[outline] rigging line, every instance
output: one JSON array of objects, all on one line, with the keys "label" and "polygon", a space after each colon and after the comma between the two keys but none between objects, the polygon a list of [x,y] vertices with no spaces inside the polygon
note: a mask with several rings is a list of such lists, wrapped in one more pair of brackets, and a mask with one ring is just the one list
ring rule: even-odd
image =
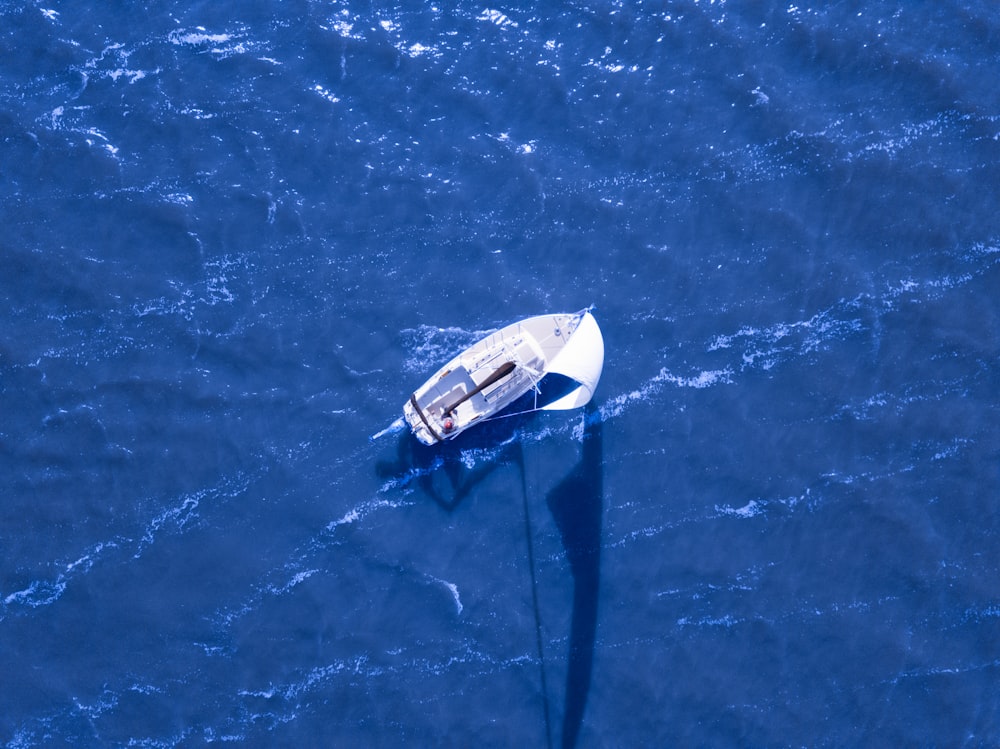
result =
[{"label": "rigging line", "polygon": [[[485,423],[491,421],[505,419],[536,412],[545,409],[536,407],[527,410],[506,414],[501,414],[489,417],[479,422],[480,423]],[[536,397],[536,404],[537,402],[537,395]]]},{"label": "rigging line", "polygon": [[524,507],[525,529],[528,558],[531,576],[532,601],[535,620],[536,640],[539,658],[544,718],[546,733],[546,745],[548,749],[552,749],[552,737],[549,698],[548,694],[540,613],[539,609],[533,545],[523,446],[519,441],[517,447],[519,453],[521,474],[522,494]]}]

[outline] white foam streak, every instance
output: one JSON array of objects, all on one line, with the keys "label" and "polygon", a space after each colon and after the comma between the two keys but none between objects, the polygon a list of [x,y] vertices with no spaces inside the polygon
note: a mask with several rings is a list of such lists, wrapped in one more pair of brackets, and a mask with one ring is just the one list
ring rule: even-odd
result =
[{"label": "white foam streak", "polygon": [[305,695],[321,689],[328,683],[339,679],[351,681],[361,677],[368,681],[384,677],[391,678],[400,673],[410,675],[418,673],[428,676],[439,676],[447,673],[455,667],[479,663],[482,667],[481,675],[487,675],[503,669],[518,667],[533,660],[526,653],[503,659],[492,658],[489,654],[471,649],[467,643],[463,650],[453,651],[438,661],[431,661],[425,658],[402,660],[397,658],[401,651],[395,650],[384,653],[391,658],[385,663],[372,662],[381,656],[361,654],[353,658],[335,660],[324,665],[315,667],[303,673],[300,679],[277,685],[273,683],[262,689],[240,690],[239,696],[256,700],[297,702]]},{"label": "white foam streak", "polygon": [[715,505],[711,511],[695,512],[685,516],[675,517],[664,522],[632,530],[616,541],[607,544],[607,548],[618,548],[638,540],[653,538],[685,525],[712,522],[727,518],[736,518],[742,520],[750,520],[767,514],[773,507],[793,512],[802,505],[811,511],[823,498],[813,494],[811,488],[806,488],[802,494],[772,499],[754,498],[739,506],[726,505]]},{"label": "white foam streak", "polygon": [[464,608],[464,607],[461,601],[457,585],[431,575],[426,575],[427,579],[443,586],[451,593],[456,607],[456,613],[460,616]]},{"label": "white foam streak", "polygon": [[639,388],[610,399],[599,408],[600,416],[602,421],[621,415],[625,410],[637,403],[646,401],[666,384],[671,384],[677,387],[686,388],[702,389],[721,384],[732,384],[732,370],[728,368],[711,370],[703,370],[688,376],[674,374],[665,367]]},{"label": "white foam streak", "polygon": [[[276,578],[279,574],[286,577],[290,571],[293,576],[280,583],[260,583],[238,606],[217,611],[212,618],[219,627],[224,628],[254,610],[266,599],[285,595],[321,570],[308,564],[318,552],[330,545],[332,537],[343,528],[354,524],[381,510],[412,506],[410,502],[386,499],[377,495],[356,505],[334,520],[330,521],[320,533],[314,537],[278,570],[268,573],[267,577]],[[380,494],[412,480],[411,476],[405,480],[390,481],[379,490]]]},{"label": "white foam streak", "polygon": [[184,532],[198,520],[198,507],[203,501],[235,496],[245,490],[249,483],[247,477],[241,475],[219,486],[182,496],[180,503],[164,510],[148,522],[141,537],[137,540],[119,537],[99,542],[90,547],[72,561],[58,564],[59,571],[52,578],[35,580],[26,587],[2,597],[1,620],[9,608],[15,606],[41,607],[55,603],[74,579],[90,572],[98,561],[110,550],[134,547],[133,558],[137,560],[162,532],[173,529],[177,532]]},{"label": "white foam streak", "polygon": [[59,599],[71,581],[80,575],[86,574],[106,550],[117,548],[120,544],[116,541],[105,541],[96,544],[87,550],[75,560],[64,565],[62,570],[51,579],[41,579],[33,581],[26,588],[9,594],[2,599],[4,612],[10,606],[27,606],[33,608],[50,605]]},{"label": "white foam streak", "polygon": [[224,32],[214,33],[210,32],[204,27],[199,26],[192,29],[179,29],[171,32],[167,36],[168,41],[173,45],[198,51],[200,53],[208,53],[220,60],[237,55],[248,54],[261,45],[246,40],[247,30],[241,27],[234,32]]},{"label": "white foam streak", "polygon": [[960,675],[972,672],[985,671],[991,671],[1000,667],[1000,658],[972,663],[968,663],[950,666],[933,666],[905,671],[898,674],[887,682],[896,685],[903,680],[917,678],[926,678],[927,676]]},{"label": "white foam streak", "polygon": [[477,20],[490,22],[502,28],[517,28],[518,24],[512,20],[506,15],[500,11],[495,9],[484,9],[477,18]]},{"label": "white foam streak", "polygon": [[291,590],[318,572],[318,569],[309,569],[297,573],[284,585],[279,587],[273,586],[269,586],[269,591],[274,595],[279,596],[284,594]]},{"label": "white foam streak", "polygon": [[842,300],[838,304],[815,314],[809,319],[791,323],[779,322],[764,328],[745,326],[732,334],[716,336],[708,345],[707,350],[713,352],[730,348],[740,342],[746,347],[741,356],[744,369],[758,366],[764,369],[770,369],[785,355],[791,354],[804,355],[824,349],[830,340],[842,339],[861,330],[863,326],[860,319],[848,315],[842,316],[837,313],[852,312],[858,310],[858,300]]},{"label": "white foam streak", "polygon": [[197,46],[216,45],[223,44],[232,40],[232,35],[223,33],[221,34],[209,34],[204,27],[197,27],[197,31],[174,31],[169,34],[168,38],[172,44],[183,46],[184,45]]},{"label": "white foam streak", "polygon": [[327,532],[332,532],[340,526],[352,524],[381,509],[388,508],[396,508],[409,505],[408,503],[396,502],[385,499],[373,499],[364,502],[351,509],[338,519],[330,522],[326,527]]},{"label": "white foam streak", "polygon": [[716,511],[723,515],[729,515],[744,518],[751,518],[762,513],[764,510],[763,505],[755,500],[752,500],[745,505],[739,508],[734,508],[727,506],[720,507],[716,505]]},{"label": "white foam streak", "polygon": [[687,617],[681,617],[676,621],[677,626],[682,628],[690,626],[705,627],[721,627],[730,628],[746,621],[741,618],[737,618],[730,615],[725,615],[721,617],[709,617],[693,620]]}]

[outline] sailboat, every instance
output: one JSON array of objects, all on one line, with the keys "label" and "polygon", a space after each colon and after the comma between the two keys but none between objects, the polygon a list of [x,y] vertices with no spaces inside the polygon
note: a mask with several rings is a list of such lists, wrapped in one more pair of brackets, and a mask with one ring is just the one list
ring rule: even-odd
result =
[{"label": "sailboat", "polygon": [[[464,431],[497,415],[520,398],[534,390],[536,398],[528,410],[568,410],[583,406],[591,400],[603,370],[604,352],[603,335],[588,307],[576,313],[561,313],[536,316],[512,323],[494,332],[452,358],[413,393],[403,407],[403,418],[372,438],[407,424],[420,443],[431,445],[455,438]],[[554,395],[540,385],[543,381],[560,380],[562,385]]]}]

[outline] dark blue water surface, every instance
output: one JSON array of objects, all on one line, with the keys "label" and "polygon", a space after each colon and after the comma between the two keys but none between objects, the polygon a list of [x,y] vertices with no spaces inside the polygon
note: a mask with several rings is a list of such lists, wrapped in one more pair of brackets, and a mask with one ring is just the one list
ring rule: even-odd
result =
[{"label": "dark blue water surface", "polygon": [[[705,1],[405,5],[304,0],[240,3],[167,0],[105,3],[0,0],[0,487],[0,742],[5,746],[793,746],[995,746],[1000,744],[1000,92],[1000,15],[993,0],[793,4]],[[440,448],[423,448],[407,433],[367,439],[399,416],[404,399],[445,359],[494,328],[537,313],[574,311],[593,303],[607,343],[604,375],[590,409],[493,421]]]}]

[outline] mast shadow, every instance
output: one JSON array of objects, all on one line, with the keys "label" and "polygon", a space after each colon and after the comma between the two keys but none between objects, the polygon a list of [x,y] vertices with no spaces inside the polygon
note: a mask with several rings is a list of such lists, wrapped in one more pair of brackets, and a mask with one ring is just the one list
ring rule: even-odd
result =
[{"label": "mast shadow", "polygon": [[[603,425],[596,407],[590,403],[585,410],[582,446],[577,463],[561,481],[546,494],[546,503],[557,527],[573,579],[573,599],[561,736],[563,749],[572,749],[577,746],[591,684],[598,612],[603,504]],[[529,509],[529,492],[526,482],[523,446],[519,434],[536,414],[518,415],[482,425],[447,442],[429,447],[421,444],[407,431],[399,436],[395,461],[378,461],[376,471],[381,478],[406,483],[412,482],[444,509],[451,512],[498,468],[513,465],[520,470],[524,498],[526,531],[541,674],[541,688],[547,737],[551,746],[548,691],[545,682],[545,655],[542,642]],[[477,456],[472,465],[466,460],[470,451]]]},{"label": "mast shadow", "polygon": [[563,749],[571,749],[577,745],[591,682],[598,612],[603,501],[603,426],[595,407],[588,404],[580,460],[567,476],[547,494],[547,503],[560,533],[574,583],[573,603],[561,743]]}]

